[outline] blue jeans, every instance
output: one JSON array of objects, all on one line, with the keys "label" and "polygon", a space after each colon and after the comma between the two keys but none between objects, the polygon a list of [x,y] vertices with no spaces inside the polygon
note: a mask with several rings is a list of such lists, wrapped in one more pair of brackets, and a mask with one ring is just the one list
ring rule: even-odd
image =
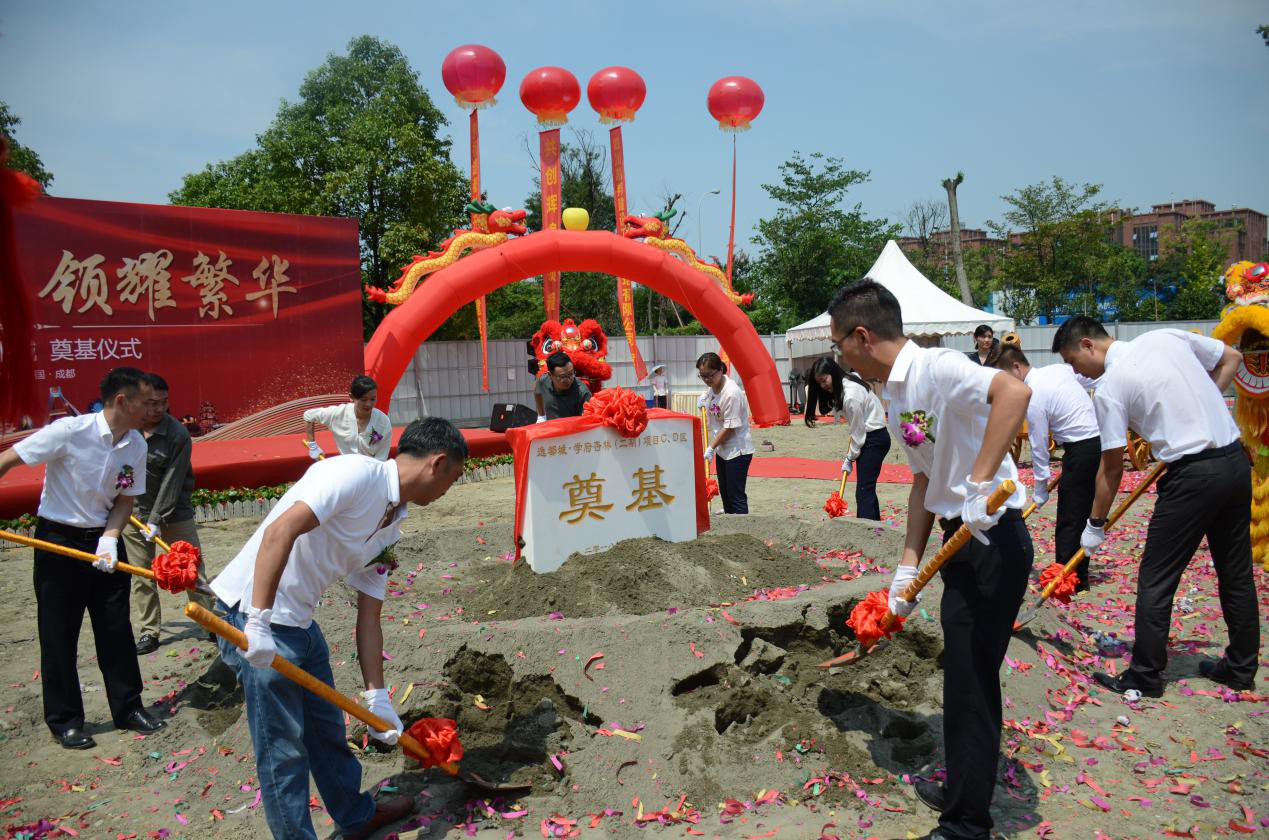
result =
[{"label": "blue jeans", "polygon": [[[236,673],[242,684],[267,823],[274,837],[283,840],[317,840],[309,809],[309,774],[313,776],[326,809],[343,833],[355,832],[371,819],[375,810],[373,796],[361,791],[362,767],[347,745],[343,714],[336,706],[314,695],[271,668],[260,669],[247,664],[238,648],[219,638],[220,656]],[[272,623],[271,627],[278,654],[333,687],[333,676],[329,661],[329,649],[316,621],[306,630]],[[218,601],[216,610],[227,613],[225,620],[242,631],[247,615]]]}]

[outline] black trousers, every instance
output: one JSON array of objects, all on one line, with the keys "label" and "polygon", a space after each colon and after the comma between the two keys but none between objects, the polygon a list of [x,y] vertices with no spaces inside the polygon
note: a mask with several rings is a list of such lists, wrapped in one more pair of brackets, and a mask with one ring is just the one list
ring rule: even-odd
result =
[{"label": "black trousers", "polygon": [[1135,640],[1130,668],[1146,686],[1158,686],[1167,661],[1167,644],[1174,597],[1181,578],[1202,538],[1206,535],[1218,581],[1219,599],[1230,639],[1225,654],[1232,675],[1252,681],[1256,673],[1260,639],[1258,610],[1252,570],[1250,531],[1251,482],[1249,464],[1238,443],[1172,462],[1158,482],[1158,498],[1148,532],[1139,572],[1135,619]]},{"label": "black trousers", "polygon": [[668,395],[654,395],[655,406],[663,409],[668,407]]},{"label": "black trousers", "polygon": [[891,440],[887,430],[883,427],[867,433],[856,462],[857,471],[855,500],[857,518],[881,520],[880,506],[876,491],[877,481],[885,458],[891,447]]},{"label": "black trousers", "polygon": [[[938,825],[947,836],[957,838],[988,838],[992,825],[990,810],[999,759],[1002,713],[999,670],[1013,631],[1013,625],[1026,591],[1033,560],[1033,546],[1019,511],[1011,510],[988,532],[990,546],[972,539],[944,565],[940,573],[945,587],[940,609],[944,641],[943,733],[947,765],[946,804]],[[945,542],[962,523],[957,520],[942,520]]]},{"label": "black trousers", "polygon": [[[142,681],[130,619],[130,574],[120,571],[105,575],[87,562],[35,548],[34,573],[45,721],[55,736],[72,728],[83,728],[85,721],[77,664],[78,642],[85,610],[89,616],[94,633],[98,663],[102,674],[112,717],[116,723],[141,706]],[[56,544],[94,553],[103,529],[80,529],[40,518],[35,537]],[[126,562],[125,545],[120,539],[118,551],[119,562]]]},{"label": "black trousers", "polygon": [[[1062,473],[1058,485],[1055,538],[1056,561],[1064,565],[1080,549],[1080,537],[1091,513],[1095,495],[1097,474],[1101,458],[1100,436],[1063,445]],[[1089,559],[1087,555],[1076,567],[1080,584],[1087,585],[1089,581]]]},{"label": "black trousers", "polygon": [[753,454],[745,454],[727,460],[716,456],[717,479],[725,513],[734,514],[745,514],[749,512],[746,493],[747,475]]}]

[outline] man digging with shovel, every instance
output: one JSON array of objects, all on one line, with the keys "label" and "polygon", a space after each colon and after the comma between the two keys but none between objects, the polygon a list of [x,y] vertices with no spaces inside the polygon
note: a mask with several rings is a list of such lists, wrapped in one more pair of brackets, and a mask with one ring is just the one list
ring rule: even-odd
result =
[{"label": "man digging with shovel", "polygon": [[220,653],[242,682],[267,822],[275,838],[316,838],[309,810],[309,774],[313,776],[326,807],[347,840],[358,840],[410,814],[414,801],[406,795],[378,803],[361,789],[361,765],[346,744],[343,713],[333,704],[308,692],[270,667],[276,653],[333,687],[328,647],[312,613],[328,586],[341,578],[358,591],[357,640],[358,659],[367,690],[362,694],[373,713],[396,726],[386,732],[370,732],[378,740],[394,745],[403,728],[385,688],[380,615],[388,575],[373,562],[383,549],[399,540],[408,501],[424,506],[442,496],[460,475],[468,451],[464,438],[448,420],[431,417],[410,422],[399,440],[397,458],[385,462],[354,454],[318,461],[287,492],[230,564],[211,584],[227,621],[247,635],[245,652],[221,638]]},{"label": "man digging with shovel", "polygon": [[[884,381],[892,433],[901,440],[913,472],[905,545],[889,594],[889,611],[905,617],[915,605],[899,595],[917,575],[917,567],[937,516],[947,541],[963,524],[975,535],[941,568],[944,590],[940,611],[945,644],[943,706],[947,781],[943,787],[933,782],[918,782],[915,790],[924,803],[940,812],[939,826],[927,838],[988,838],[993,824],[989,811],[996,777],[1002,721],[999,671],[1027,585],[1033,557],[1032,545],[1020,512],[1026,496],[1008,450],[1025,417],[1031,391],[1024,383],[994,368],[975,365],[961,352],[937,348],[922,349],[904,337],[901,307],[891,292],[876,282],[865,280],[839,290],[830,305],[831,339],[847,363],[863,376]],[[1018,487],[995,514],[988,513],[988,496],[1007,479]]]}]

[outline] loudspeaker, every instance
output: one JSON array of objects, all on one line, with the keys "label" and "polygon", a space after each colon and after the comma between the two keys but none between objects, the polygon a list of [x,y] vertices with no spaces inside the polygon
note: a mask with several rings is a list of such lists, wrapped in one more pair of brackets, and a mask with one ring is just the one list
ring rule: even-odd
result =
[{"label": "loudspeaker", "polygon": [[490,430],[496,432],[503,432],[510,428],[536,424],[537,414],[533,408],[520,404],[497,404],[493,408],[489,425]]}]

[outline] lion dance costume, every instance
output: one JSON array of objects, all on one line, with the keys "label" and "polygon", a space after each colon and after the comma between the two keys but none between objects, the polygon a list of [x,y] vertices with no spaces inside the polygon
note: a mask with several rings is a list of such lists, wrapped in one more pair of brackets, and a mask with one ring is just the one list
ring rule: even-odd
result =
[{"label": "lion dance costume", "polygon": [[1243,261],[1232,264],[1225,274],[1227,296],[1230,301],[1211,335],[1242,352],[1243,360],[1235,377],[1237,396],[1236,418],[1243,442],[1253,456],[1251,530],[1253,560],[1269,570],[1269,264]]},{"label": "lion dance costume", "polygon": [[572,361],[578,378],[584,381],[593,395],[603,389],[603,383],[612,376],[611,366],[605,361],[607,346],[607,338],[598,322],[592,319],[583,320],[579,326],[571,319],[566,319],[561,323],[554,320],[546,320],[530,340],[537,363],[537,375],[544,375],[546,371],[546,359],[555,352],[564,352]]}]

